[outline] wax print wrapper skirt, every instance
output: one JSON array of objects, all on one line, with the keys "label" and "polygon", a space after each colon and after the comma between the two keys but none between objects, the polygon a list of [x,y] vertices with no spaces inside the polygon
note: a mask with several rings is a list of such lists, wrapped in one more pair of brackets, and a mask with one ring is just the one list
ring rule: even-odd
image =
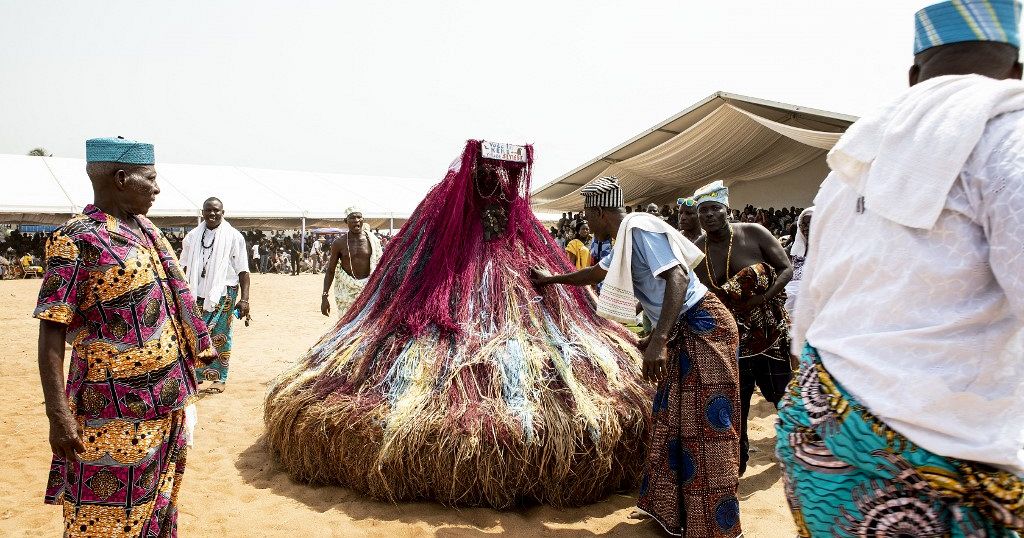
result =
[{"label": "wax print wrapper skirt", "polygon": [[362,292],[369,280],[369,277],[361,279],[354,278],[341,268],[339,263],[339,267],[336,269],[333,287],[338,317],[344,317],[350,308]]},{"label": "wax print wrapper skirt", "polygon": [[645,473],[642,479],[638,507],[659,522],[669,534],[694,538],[732,538],[741,534],[737,496],[739,452],[739,399],[737,354],[738,334],[734,318],[716,296],[709,294],[681,317],[669,346],[668,375],[659,384],[653,403],[654,421]]},{"label": "wax print wrapper skirt", "polygon": [[150,420],[90,419],[79,416],[80,426],[84,428],[83,441],[87,450],[79,455],[80,462],[69,462],[55,456],[51,465],[45,503],[63,505],[64,536],[141,537],[159,537],[176,536],[177,518],[177,498],[185,468],[186,454],[185,412],[181,408],[166,416]]},{"label": "wax print wrapper skirt", "polygon": [[204,312],[204,319],[219,357],[208,365],[197,366],[196,371],[197,378],[201,381],[227,382],[232,346],[232,323],[234,307],[237,302],[238,286],[229,286],[217,306],[212,312]]},{"label": "wax print wrapper skirt", "polygon": [[777,428],[777,454],[785,470],[785,491],[800,536],[864,536],[1009,537],[1024,528],[1024,485],[1016,475],[978,463],[962,461],[937,455],[915,444],[891,429],[850,396],[825,369],[815,348],[806,346],[800,360],[800,372],[781,403]]}]

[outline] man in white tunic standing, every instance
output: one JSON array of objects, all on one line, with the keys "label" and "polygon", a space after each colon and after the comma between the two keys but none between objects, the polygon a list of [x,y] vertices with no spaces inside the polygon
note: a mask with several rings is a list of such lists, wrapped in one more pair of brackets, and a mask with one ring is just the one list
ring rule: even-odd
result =
[{"label": "man in white tunic standing", "polygon": [[196,368],[198,381],[212,381],[211,391],[223,392],[227,379],[232,346],[232,329],[231,325],[233,314],[240,318],[249,316],[249,270],[244,237],[224,219],[224,206],[218,198],[212,197],[203,202],[203,223],[188,233],[184,239],[180,264],[186,271],[187,280],[203,316],[219,356],[212,364]]},{"label": "man in white tunic standing", "polygon": [[925,8],[916,14],[917,36],[909,90],[877,112],[854,123],[827,158],[832,171],[819,190],[794,327],[794,353],[801,353],[800,374],[780,408],[777,451],[785,468],[787,497],[802,536],[1013,536],[1024,527],[1024,253],[1024,91],[1018,59],[1020,2],[1009,0],[953,0]]}]

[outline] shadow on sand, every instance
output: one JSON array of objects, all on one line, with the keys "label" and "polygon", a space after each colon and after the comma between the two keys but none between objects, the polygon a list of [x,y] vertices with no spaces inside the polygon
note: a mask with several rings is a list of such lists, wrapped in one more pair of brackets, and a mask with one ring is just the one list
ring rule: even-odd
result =
[{"label": "shadow on sand", "polygon": [[[773,420],[771,429],[763,437],[757,438],[751,434],[751,449],[747,472],[740,480],[739,491],[739,497],[741,501],[748,499],[757,492],[769,490],[782,480],[782,469],[775,456],[775,447],[776,439]],[[756,418],[773,417],[777,412],[774,405],[758,397],[756,402],[751,408],[749,417],[751,421]]]},{"label": "shadow on sand", "polygon": [[[395,504],[370,498],[348,489],[335,486],[315,486],[295,482],[271,457],[265,439],[262,437],[240,454],[235,465],[244,481],[259,489],[270,490],[273,494],[293,499],[320,513],[337,510],[357,521],[367,521],[368,527],[375,522],[401,522],[440,537],[455,537],[488,535],[581,537],[598,535],[605,536],[660,536],[660,529],[655,523],[630,521],[626,518],[635,504],[635,497],[625,495],[612,495],[600,503],[561,510],[547,506],[533,505],[506,511],[498,511],[487,508],[449,508],[433,502],[412,502]],[[589,521],[606,519],[598,525],[588,525]],[[604,530],[599,533],[586,528],[598,526]]]}]

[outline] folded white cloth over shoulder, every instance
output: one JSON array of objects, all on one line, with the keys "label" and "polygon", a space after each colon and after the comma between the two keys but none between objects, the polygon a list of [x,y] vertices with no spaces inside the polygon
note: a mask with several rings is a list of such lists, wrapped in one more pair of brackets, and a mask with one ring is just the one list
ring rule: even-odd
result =
[{"label": "folded white cloth over shoulder", "polygon": [[[228,285],[229,273],[236,270],[231,258],[233,248],[240,235],[225,218],[213,232],[213,237],[209,240],[213,241],[212,251],[204,263],[202,243],[204,232],[208,230],[206,223],[202,222],[186,235],[180,261],[181,266],[187,269],[186,277],[194,297],[204,299],[203,309],[208,313],[215,310],[226,293]],[[206,277],[202,276],[205,263]]]},{"label": "folded white cloth over shoulder", "polygon": [[613,247],[611,264],[602,285],[597,304],[597,313],[604,318],[622,323],[629,323],[635,321],[637,300],[633,291],[632,270],[632,230],[637,229],[666,234],[674,256],[685,269],[690,270],[700,263],[705,256],[693,243],[688,240],[676,229],[656,216],[646,213],[633,213],[626,216],[620,224]]},{"label": "folded white cloth over shoulder", "polygon": [[949,191],[981,137],[989,120],[1001,114],[1024,109],[1024,82],[1017,80],[997,80],[977,75],[949,75],[928,80],[914,86],[875,113],[862,118],[851,126],[828,155],[828,164],[848,184],[863,197],[867,209],[901,225],[923,229],[932,228],[945,204]]}]

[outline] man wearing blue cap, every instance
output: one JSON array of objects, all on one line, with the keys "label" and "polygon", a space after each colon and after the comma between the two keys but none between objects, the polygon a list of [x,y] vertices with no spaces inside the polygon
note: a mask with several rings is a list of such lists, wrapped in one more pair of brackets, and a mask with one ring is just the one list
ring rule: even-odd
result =
[{"label": "man wearing blue cap", "polygon": [[[94,188],[94,203],[53,232],[46,245],[46,269],[34,316],[40,320],[39,365],[50,431],[49,440],[53,455],[44,502],[63,506],[65,536],[174,536],[176,532],[176,502],[191,434],[185,411],[196,399],[195,360],[212,356],[211,341],[171,247],[146,215],[159,193],[152,145],[118,138],[87,140],[87,172]],[[65,384],[64,355],[65,341],[72,345],[71,362]]]},{"label": "man wearing blue cap", "polygon": [[1020,3],[1009,0],[955,0],[930,6],[916,13],[915,57],[910,72],[911,88],[877,112],[854,123],[827,157],[832,171],[817,195],[794,324],[793,352],[800,355],[800,373],[779,408],[777,452],[785,468],[787,496],[801,536],[1016,536],[1024,527],[1024,250],[1024,93],[1019,60]]}]

